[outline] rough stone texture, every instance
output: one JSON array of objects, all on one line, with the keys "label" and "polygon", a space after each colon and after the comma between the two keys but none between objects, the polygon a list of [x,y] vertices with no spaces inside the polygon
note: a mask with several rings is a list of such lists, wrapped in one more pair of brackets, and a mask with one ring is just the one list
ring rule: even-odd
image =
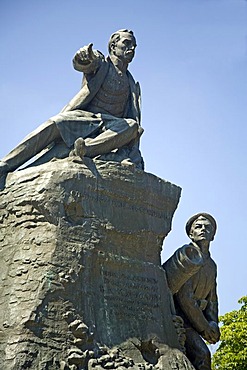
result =
[{"label": "rough stone texture", "polygon": [[0,193],[0,249],[2,264],[1,268],[0,335],[0,369],[80,369],[94,367],[98,369],[137,368],[140,362],[143,368],[193,369],[186,358],[179,350],[173,350],[169,347],[179,348],[178,336],[172,320],[172,301],[167,284],[164,270],[160,266],[160,253],[163,240],[171,228],[171,219],[178,204],[181,188],[130,166],[124,166],[118,163],[72,158],[56,160],[40,166],[28,168],[8,175],[6,186]]}]

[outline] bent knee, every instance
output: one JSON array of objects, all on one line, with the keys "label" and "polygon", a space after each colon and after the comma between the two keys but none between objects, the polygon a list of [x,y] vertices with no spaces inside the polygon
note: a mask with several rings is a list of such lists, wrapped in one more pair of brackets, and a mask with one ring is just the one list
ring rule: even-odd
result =
[{"label": "bent knee", "polygon": [[130,128],[134,129],[133,130],[136,134],[137,136],[139,126],[137,122],[133,119],[128,119],[126,120]]},{"label": "bent knee", "polygon": [[138,124],[135,120],[131,118],[127,118],[126,120],[128,124],[130,127],[134,127],[138,128]]}]

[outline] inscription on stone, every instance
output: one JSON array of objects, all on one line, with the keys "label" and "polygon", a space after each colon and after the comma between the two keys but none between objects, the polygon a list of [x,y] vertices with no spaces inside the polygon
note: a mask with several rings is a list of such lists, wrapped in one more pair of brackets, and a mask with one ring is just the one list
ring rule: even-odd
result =
[{"label": "inscription on stone", "polygon": [[[88,326],[92,328],[97,328],[97,341],[106,343],[108,345],[119,343],[131,337],[137,337],[146,340],[151,336],[156,336],[163,340],[167,340],[166,333],[174,333],[170,337],[176,338],[175,330],[171,318],[171,303],[169,295],[167,295],[167,283],[164,271],[160,267],[155,264],[127,258],[96,250],[91,254],[87,256],[85,262],[85,292],[84,296],[88,298],[85,304],[85,320]],[[177,346],[175,342],[172,345]],[[86,280],[90,276],[90,280]]]},{"label": "inscription on stone", "polygon": [[[86,200],[87,201],[92,201],[101,203],[102,208],[103,207],[107,204],[108,206],[110,201],[111,205],[119,209],[122,209],[128,211],[132,211],[147,215],[148,216],[155,217],[160,219],[164,219],[165,215],[164,211],[155,210],[150,208],[145,207],[141,204],[137,205],[136,202],[136,198],[135,200],[134,198],[135,202],[132,203],[134,204],[128,203],[124,200],[118,199],[113,199],[111,195],[112,194],[94,193],[93,191],[89,192],[88,189],[84,189],[84,190],[83,194],[78,192],[72,191],[71,192],[71,198],[70,202],[73,199],[78,201],[78,200],[84,204]],[[152,207],[154,206],[152,203]]]},{"label": "inscription on stone", "polygon": [[[104,284],[100,286],[100,290],[104,297],[111,305],[116,318],[121,319],[134,319],[147,320],[147,319],[156,321],[157,319],[154,310],[161,308],[161,296],[159,290],[157,279],[143,276],[116,272],[108,270],[103,270],[103,278]],[[123,297],[124,299],[124,305],[123,302]]]}]

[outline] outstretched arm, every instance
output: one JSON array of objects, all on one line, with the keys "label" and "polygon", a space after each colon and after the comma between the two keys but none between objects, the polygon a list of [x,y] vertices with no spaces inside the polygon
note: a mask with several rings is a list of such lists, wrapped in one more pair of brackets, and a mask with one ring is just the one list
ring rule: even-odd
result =
[{"label": "outstretched arm", "polygon": [[102,54],[98,51],[92,49],[93,44],[91,42],[90,44],[79,49],[76,53],[73,59],[73,65],[76,70],[84,73],[87,74],[95,73],[99,67],[101,62],[104,58],[103,54]]}]

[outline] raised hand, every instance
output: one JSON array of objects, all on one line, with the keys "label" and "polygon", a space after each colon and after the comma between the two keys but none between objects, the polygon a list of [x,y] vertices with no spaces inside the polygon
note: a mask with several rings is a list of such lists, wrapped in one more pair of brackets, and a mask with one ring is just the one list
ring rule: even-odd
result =
[{"label": "raised hand", "polygon": [[80,64],[87,65],[93,62],[96,58],[96,57],[93,51],[92,46],[93,48],[93,43],[91,43],[86,46],[83,47],[78,50],[75,56],[77,60]]}]

